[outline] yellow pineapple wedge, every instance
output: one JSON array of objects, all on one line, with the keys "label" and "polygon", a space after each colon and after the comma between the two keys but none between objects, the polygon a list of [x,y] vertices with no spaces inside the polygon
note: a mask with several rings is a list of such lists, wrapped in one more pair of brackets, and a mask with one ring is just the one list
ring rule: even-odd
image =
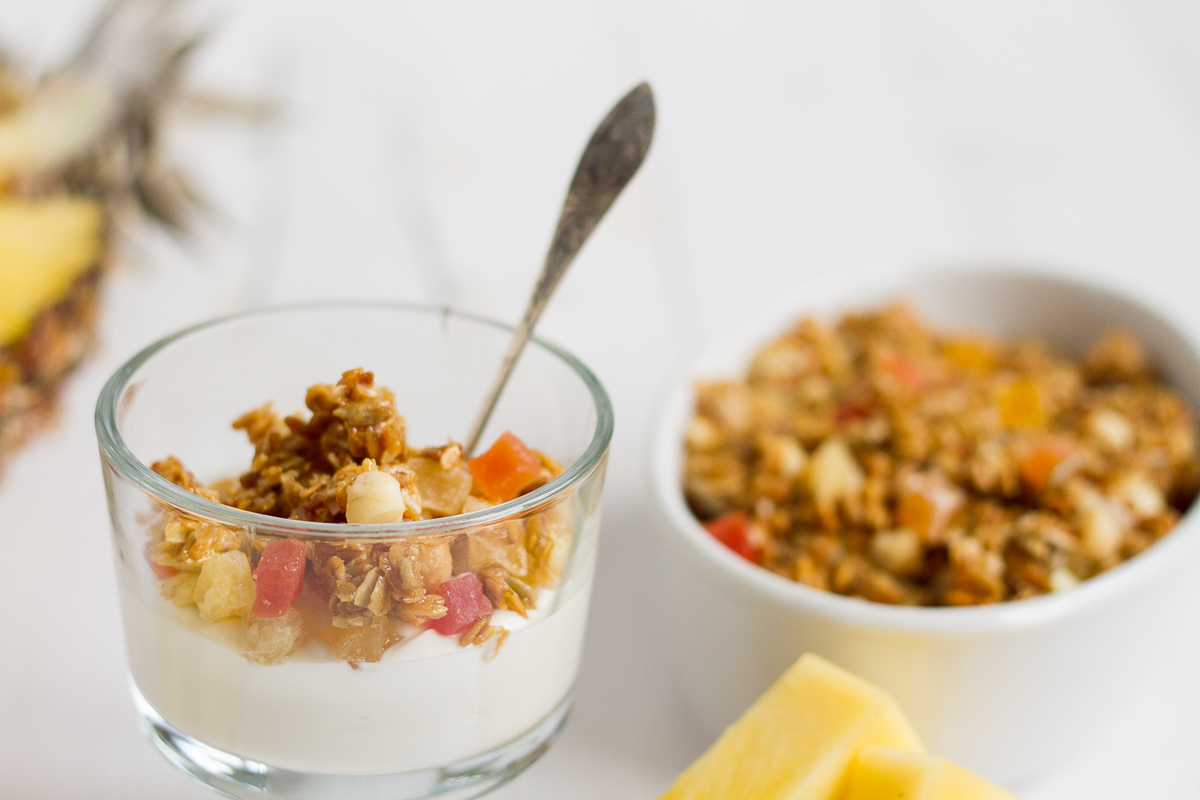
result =
[{"label": "yellow pineapple wedge", "polygon": [[847,769],[859,748],[874,745],[918,752],[923,747],[892,699],[881,690],[814,655],[805,654],[725,732],[709,750],[690,766],[660,800],[829,800],[838,796]]},{"label": "yellow pineapple wedge", "polygon": [[1018,800],[1014,796],[955,764],[931,755],[872,746],[861,749],[851,765],[846,778],[844,793],[838,800]]},{"label": "yellow pineapple wedge", "polygon": [[0,199],[0,348],[24,335],[40,312],[63,296],[77,277],[98,263],[103,245],[104,214],[99,203],[87,198],[75,196],[59,196],[38,200]]}]

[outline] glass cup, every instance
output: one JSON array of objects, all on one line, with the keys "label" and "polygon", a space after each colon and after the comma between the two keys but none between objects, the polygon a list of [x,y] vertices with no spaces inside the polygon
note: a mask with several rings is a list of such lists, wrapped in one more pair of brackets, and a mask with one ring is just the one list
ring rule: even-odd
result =
[{"label": "glass cup", "polygon": [[[175,455],[205,483],[239,476],[251,462],[253,447],[229,423],[270,400],[285,413],[299,406],[309,385],[334,382],[346,369],[372,369],[377,385],[392,388],[411,444],[435,446],[465,435],[507,346],[511,328],[446,309],[358,302],[273,308],[221,319],[175,334],[144,349],[116,372],[99,396],[96,421],[113,532],[116,566],[135,704],[151,741],[178,768],[233,797],[476,797],[514,777],[547,749],[566,719],[582,644],[595,560],[601,489],[614,418],[607,395],[593,374],[573,356],[545,342],[530,341],[481,440],[485,446],[507,430],[566,468],[556,478],[514,500],[456,516],[378,525],[319,523],[269,517],[218,504],[163,479],[146,465]],[[474,571],[497,607],[489,624],[458,637],[417,626],[389,571],[396,553],[429,547],[452,553],[454,575]],[[206,548],[218,541],[225,561],[238,561],[242,580],[270,541],[292,539],[305,545],[306,588],[294,610],[276,620],[262,620],[246,609],[223,621],[194,604],[222,578]],[[311,575],[335,553],[355,584],[341,600],[369,607],[370,568],[396,603],[360,630],[328,614],[335,604],[315,590]],[[174,547],[182,569],[164,566],[154,547]],[[495,602],[510,589],[520,601]]]}]

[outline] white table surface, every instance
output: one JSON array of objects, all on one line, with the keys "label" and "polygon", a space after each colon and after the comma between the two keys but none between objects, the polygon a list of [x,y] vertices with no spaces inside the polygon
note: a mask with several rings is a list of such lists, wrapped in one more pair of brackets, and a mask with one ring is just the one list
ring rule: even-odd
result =
[{"label": "white table surface", "polygon": [[[229,254],[181,256],[159,242],[113,276],[106,293],[102,343],[67,389],[60,424],[10,462],[0,485],[0,792],[2,800],[201,798],[216,796],[168,767],[139,733],[129,699],[102,488],[90,415],[105,376],[141,345],[185,323],[248,304],[334,297],[433,300],[514,320],[533,279],[578,152],[601,113],[634,82],[651,79],[659,101],[659,128],[649,162],[582,254],[543,321],[542,333],[580,354],[608,386],[618,415],[606,493],[600,568],[574,713],[562,738],[546,757],[494,797],[510,800],[652,798],[708,744],[680,703],[653,598],[656,572],[643,465],[655,396],[676,363],[763,297],[806,276],[865,259],[971,257],[1050,263],[1150,290],[1164,309],[1187,321],[1200,294],[1200,8],[1183,0],[954,2],[712,3],[619,0],[425,3],[260,1],[224,4],[224,32],[205,56],[201,73],[210,85],[266,86],[289,97],[291,113],[256,173],[213,165],[210,180],[228,190],[267,176],[273,191],[241,256],[255,268],[247,280]],[[1180,632],[1171,657],[1129,693],[1127,710],[1072,762],[1021,792],[1029,800],[1147,797],[1192,800],[1200,794],[1200,643],[1194,626]],[[31,58],[51,59],[82,27],[93,0],[0,3],[0,36]]]}]

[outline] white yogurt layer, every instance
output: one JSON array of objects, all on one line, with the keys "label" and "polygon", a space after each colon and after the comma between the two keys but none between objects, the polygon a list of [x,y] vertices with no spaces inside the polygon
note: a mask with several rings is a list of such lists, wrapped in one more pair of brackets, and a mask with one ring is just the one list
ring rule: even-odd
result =
[{"label": "white yogurt layer", "polygon": [[512,612],[496,612],[492,622],[512,631],[496,656],[488,662],[485,647],[461,647],[456,639],[428,630],[387,650],[379,663],[365,663],[353,668],[343,661],[294,659],[277,665],[253,664],[220,640],[223,631],[234,642],[238,623],[208,626],[201,634],[166,600],[151,607],[119,580],[130,667],[139,690],[160,715],[192,737],[228,753],[283,769],[324,774],[355,775],[388,774],[444,766],[496,748],[530,730],[567,696],[577,672],[591,587],[591,563],[581,566],[557,609],[553,591],[541,590],[537,608],[527,620]]}]

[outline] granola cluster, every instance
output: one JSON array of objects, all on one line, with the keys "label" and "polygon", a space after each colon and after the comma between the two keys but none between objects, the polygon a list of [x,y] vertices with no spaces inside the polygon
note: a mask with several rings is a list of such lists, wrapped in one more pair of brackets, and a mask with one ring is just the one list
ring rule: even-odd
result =
[{"label": "granola cluster", "polygon": [[[147,553],[162,581],[162,594],[181,608],[195,607],[205,622],[241,619],[248,659],[276,664],[308,640],[320,641],[333,657],[353,663],[379,660],[387,649],[426,625],[458,637],[461,644],[499,647],[509,632],[489,622],[492,610],[508,610],[524,616],[536,607],[539,589],[556,584],[571,544],[564,506],[560,504],[531,516],[448,535],[433,534],[376,540],[309,540],[295,545],[294,576],[263,554],[280,542],[168,508]],[[505,498],[489,497],[476,478],[458,443],[420,450],[407,446],[404,418],[397,413],[391,391],[374,385],[373,373],[358,369],[345,372],[338,384],[311,386],[305,400],[311,415],[280,417],[268,404],[234,421],[256,447],[250,470],[239,477],[204,486],[173,456],[151,465],[159,475],[186,490],[219,503],[270,516],[333,523],[382,523],[450,516],[486,508]],[[535,451],[526,451],[534,466],[521,485],[526,493],[562,473],[559,464]],[[295,589],[280,605],[270,596],[281,581]],[[273,573],[264,579],[263,564]]]},{"label": "granola cluster", "polygon": [[916,605],[972,605],[1025,598],[1068,588],[1143,551],[1169,531],[1196,497],[1200,479],[1195,424],[1183,397],[1154,378],[1139,342],[1125,330],[1106,333],[1077,361],[1065,358],[1037,339],[1007,343],[979,335],[942,335],[930,330],[903,304],[845,317],[832,326],[807,318],[756,353],[743,380],[702,383],[696,387],[696,412],[686,432],[683,486],[690,506],[714,536],[754,563],[814,588],[886,603]]}]

